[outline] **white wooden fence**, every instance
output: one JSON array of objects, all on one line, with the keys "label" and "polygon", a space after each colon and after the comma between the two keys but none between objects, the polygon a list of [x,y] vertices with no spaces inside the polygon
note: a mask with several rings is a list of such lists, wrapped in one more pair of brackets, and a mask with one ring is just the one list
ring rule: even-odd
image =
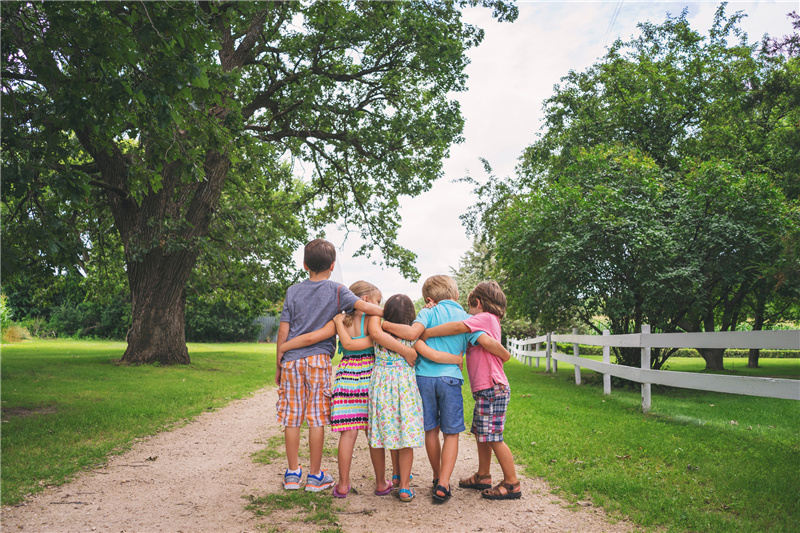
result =
[{"label": "white wooden fence", "polygon": [[[556,372],[559,361],[575,365],[575,382],[580,385],[582,367],[604,374],[604,394],[608,395],[611,391],[611,375],[642,384],[642,412],[648,412],[651,406],[650,384],[745,395],[800,400],[800,380],[733,376],[657,370],[650,370],[650,348],[719,348],[800,350],[800,330],[733,332],[705,333],[672,333],[650,334],[650,326],[642,326],[642,334],[612,335],[606,330],[602,336],[592,335],[578,335],[575,329],[572,335],[558,335],[551,333],[543,336],[521,340],[508,338],[507,348],[515,358],[530,366],[534,360],[537,367],[543,357],[546,361],[546,370]],[[641,368],[629,367],[610,363],[610,347],[629,347],[640,348],[642,352]],[[603,347],[603,359],[599,361],[580,357],[579,344]],[[573,343],[573,356],[555,351],[556,343]],[[797,367],[800,373],[800,359]]]}]

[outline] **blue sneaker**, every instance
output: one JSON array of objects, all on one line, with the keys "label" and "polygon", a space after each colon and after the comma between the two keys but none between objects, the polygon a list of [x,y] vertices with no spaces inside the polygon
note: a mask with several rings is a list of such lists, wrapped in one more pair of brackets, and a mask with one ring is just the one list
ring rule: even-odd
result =
[{"label": "blue sneaker", "polygon": [[302,475],[302,469],[300,469],[300,473],[295,474],[291,472],[287,469],[285,473],[284,480],[284,486],[283,484],[285,490],[296,490],[300,489],[300,483]]},{"label": "blue sneaker", "polygon": [[312,492],[318,492],[332,487],[334,483],[333,477],[325,471],[321,469],[319,476],[314,476],[310,474],[307,475],[307,480],[305,490]]}]

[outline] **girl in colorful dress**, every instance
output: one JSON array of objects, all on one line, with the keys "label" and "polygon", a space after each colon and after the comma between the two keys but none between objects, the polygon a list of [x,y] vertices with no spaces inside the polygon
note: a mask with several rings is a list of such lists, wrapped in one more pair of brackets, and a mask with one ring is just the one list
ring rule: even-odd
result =
[{"label": "girl in colorful dress", "polygon": [[[414,498],[415,492],[410,486],[411,472],[413,461],[413,448],[423,447],[425,435],[423,423],[422,400],[417,386],[414,366],[418,351],[413,347],[414,341],[401,340],[382,330],[379,317],[369,316],[369,334],[375,342],[375,364],[372,374],[369,397],[369,443],[372,448],[380,449],[389,448],[392,454],[393,469],[399,476],[399,499],[407,503]],[[414,321],[416,314],[412,301],[405,295],[394,295],[387,300],[384,309],[384,317],[387,321],[409,325]],[[462,357],[432,350],[421,341],[417,341],[426,356],[433,351],[432,356],[447,358],[449,363],[459,363]]]},{"label": "girl in colorful dress", "polygon": [[[333,489],[333,497],[345,498],[351,489],[349,475],[355,443],[360,430],[368,431],[369,392],[374,360],[373,341],[369,335],[365,326],[366,315],[357,310],[347,315],[337,315],[333,320],[339,337],[339,351],[342,355],[334,380],[332,396],[331,427],[332,431],[340,433],[338,449],[338,482]],[[391,494],[392,484],[386,480],[385,469],[385,454],[383,449],[370,447],[370,454],[376,477],[375,495],[382,496]],[[350,289],[355,295],[368,302],[379,305],[382,298],[380,291],[373,285],[365,281],[359,281],[351,284]]]}]

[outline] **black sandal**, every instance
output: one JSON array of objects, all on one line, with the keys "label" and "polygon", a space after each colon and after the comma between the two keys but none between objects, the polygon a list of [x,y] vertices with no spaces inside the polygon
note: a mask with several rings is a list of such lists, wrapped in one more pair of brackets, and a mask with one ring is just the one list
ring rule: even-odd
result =
[{"label": "black sandal", "polygon": [[[434,489],[433,496],[433,503],[442,504],[446,502],[450,499],[451,495],[450,489],[446,489],[444,486],[437,484]],[[441,492],[445,496],[439,496],[438,493]]]}]

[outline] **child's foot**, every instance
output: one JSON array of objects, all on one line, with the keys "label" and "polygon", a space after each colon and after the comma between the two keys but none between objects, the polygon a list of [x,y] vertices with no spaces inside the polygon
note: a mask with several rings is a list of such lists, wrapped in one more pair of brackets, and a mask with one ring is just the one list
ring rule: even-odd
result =
[{"label": "child's foot", "polygon": [[334,480],[330,474],[323,470],[322,469],[317,477],[308,473],[305,490],[311,492],[318,492],[329,488],[333,486]]},{"label": "child's foot", "polygon": [[399,498],[401,502],[411,502],[415,496],[415,491],[410,488],[408,489],[399,489]]},{"label": "child's foot", "polygon": [[287,469],[285,473],[283,486],[285,490],[298,490],[300,487],[300,483],[302,475],[302,468],[295,472],[293,472]]},{"label": "child's foot", "polygon": [[513,484],[503,481],[495,487],[483,490],[481,494],[483,498],[494,500],[517,499],[521,498],[521,488],[519,480]]},{"label": "child's foot", "polygon": [[[393,475],[392,478],[392,486],[395,488],[399,487],[400,480],[400,476],[398,475]],[[411,474],[409,480],[413,480],[413,474]]]},{"label": "child's foot", "polygon": [[377,496],[384,496],[389,495],[392,491],[393,487],[393,483],[387,482],[386,486],[382,489],[376,487],[375,494]]},{"label": "child's foot", "polygon": [[482,490],[492,488],[492,481],[491,474],[480,474],[476,473],[468,478],[462,479],[459,482],[459,487],[473,489]]},{"label": "child's foot", "polygon": [[437,484],[434,489],[433,494],[433,503],[441,504],[445,503],[451,498],[451,494],[450,488],[445,488],[442,484]]}]

